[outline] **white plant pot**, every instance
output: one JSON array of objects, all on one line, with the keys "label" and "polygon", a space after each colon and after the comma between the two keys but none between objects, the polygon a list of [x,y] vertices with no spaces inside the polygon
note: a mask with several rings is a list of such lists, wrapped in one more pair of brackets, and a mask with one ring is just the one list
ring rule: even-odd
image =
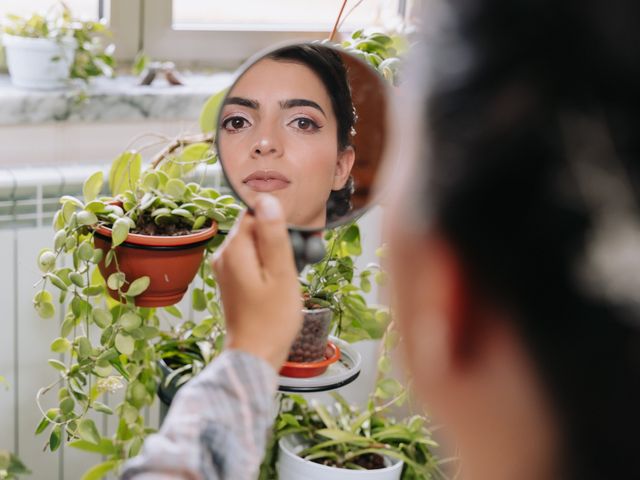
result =
[{"label": "white plant pot", "polygon": [[279,480],[363,480],[400,480],[404,464],[402,461],[385,456],[385,461],[388,466],[382,469],[368,470],[354,470],[331,467],[305,460],[296,454],[304,448],[295,434],[282,438],[279,442],[279,457],[277,467]]},{"label": "white plant pot", "polygon": [[39,89],[46,90],[62,88],[66,86],[70,75],[70,69],[73,64],[76,46],[75,39],[64,39],[59,41],[51,39],[22,37],[4,34],[2,38],[2,42],[6,48],[6,56],[8,69],[11,77],[12,83],[17,87],[29,89]]}]

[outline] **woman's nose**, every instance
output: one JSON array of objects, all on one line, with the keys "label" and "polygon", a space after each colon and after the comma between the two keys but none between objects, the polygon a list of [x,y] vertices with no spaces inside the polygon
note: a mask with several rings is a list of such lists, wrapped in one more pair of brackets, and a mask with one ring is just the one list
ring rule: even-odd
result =
[{"label": "woman's nose", "polygon": [[275,128],[265,128],[260,131],[257,139],[252,149],[252,154],[257,157],[273,155],[274,156],[279,156],[282,152],[282,145]]}]

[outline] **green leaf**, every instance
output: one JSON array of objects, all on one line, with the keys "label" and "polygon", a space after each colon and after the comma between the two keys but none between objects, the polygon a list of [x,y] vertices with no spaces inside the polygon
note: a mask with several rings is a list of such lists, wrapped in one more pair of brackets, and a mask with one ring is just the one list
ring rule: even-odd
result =
[{"label": "green leaf", "polygon": [[59,337],[52,342],[50,347],[53,352],[58,353],[65,353],[69,351],[71,347],[70,341],[65,338]]},{"label": "green leaf", "polygon": [[85,287],[84,286],[84,277],[79,273],[74,271],[69,273],[69,278],[73,284],[81,288]]},{"label": "green leaf", "polygon": [[67,286],[65,282],[59,277],[56,275],[52,273],[48,273],[47,276],[53,285],[60,289],[61,290],[65,291],[67,290]]},{"label": "green leaf", "polygon": [[201,130],[204,133],[216,131],[219,112],[223,101],[227,93],[228,89],[225,89],[210,97],[204,104],[200,113],[199,122]]},{"label": "green leaf", "polygon": [[163,308],[166,312],[177,318],[182,318],[182,313],[178,307],[174,306],[167,306]]},{"label": "green leaf", "polygon": [[92,348],[91,343],[86,336],[82,335],[83,336],[78,336],[75,340],[76,345],[77,343],[78,351],[77,349],[79,359],[82,360],[90,356],[92,352]]},{"label": "green leaf", "polygon": [[42,433],[47,427],[50,423],[50,421],[47,417],[43,417],[41,421],[39,423],[36,429],[35,434],[38,435]]},{"label": "green leaf", "polygon": [[38,266],[42,272],[46,273],[49,272],[55,268],[56,259],[56,255],[49,249],[43,249],[40,253],[38,259]]},{"label": "green leaf", "polygon": [[107,456],[116,453],[116,450],[111,439],[105,438],[101,438],[98,444],[84,440],[76,440],[69,442],[69,446],[76,448],[80,450],[95,453],[101,454]]},{"label": "green leaf", "polygon": [[81,260],[86,261],[92,260],[94,252],[94,250],[90,242],[86,241],[82,243],[81,243],[79,247],[78,248],[78,256]]},{"label": "green leaf", "polygon": [[203,227],[207,219],[207,217],[202,215],[198,217],[197,217],[192,227],[193,230],[197,230]]},{"label": "green leaf", "polygon": [[124,333],[117,333],[115,340],[115,346],[119,352],[128,356],[134,352],[134,340],[132,336],[128,334]]},{"label": "green leaf", "polygon": [[55,314],[55,308],[52,302],[40,302],[35,305],[35,308],[39,316],[44,319],[52,318]]},{"label": "green leaf", "polygon": [[112,290],[118,290],[124,285],[125,281],[125,274],[121,272],[115,272],[108,276],[107,283],[108,287]]},{"label": "green leaf", "polygon": [[93,308],[92,314],[93,320],[96,325],[103,329],[110,325],[112,321],[112,316],[110,312],[104,308],[100,307]]},{"label": "green leaf", "polygon": [[103,178],[104,176],[102,171],[98,171],[93,174],[84,182],[83,187],[83,195],[85,202],[89,202],[95,199],[99,194],[103,184]]},{"label": "green leaf", "polygon": [[84,208],[84,203],[75,197],[68,195],[64,195],[59,200],[61,204],[64,204],[69,203],[76,207],[80,208],[80,209]]},{"label": "green leaf", "polygon": [[49,359],[48,362],[55,369],[63,372],[66,371],[66,366],[61,361],[54,359]]},{"label": "green leaf", "polygon": [[96,401],[93,402],[93,407],[96,411],[110,415],[113,414],[113,410],[108,406],[100,402]]},{"label": "green leaf", "polygon": [[194,288],[192,296],[193,306],[194,310],[199,311],[203,311],[207,308],[207,303],[204,292],[201,288]]},{"label": "green leaf", "polygon": [[109,472],[113,470],[118,466],[119,462],[116,460],[110,460],[94,466],[85,472],[81,478],[81,480],[100,480]]},{"label": "green leaf", "polygon": [[150,277],[144,276],[133,281],[129,287],[126,293],[129,296],[135,296],[139,295],[145,291],[146,291],[150,284]]},{"label": "green leaf", "polygon": [[63,415],[67,415],[72,412],[75,406],[75,401],[70,397],[66,397],[60,401],[59,407]]},{"label": "green leaf", "polygon": [[113,197],[128,190],[134,190],[136,184],[140,177],[141,171],[142,158],[140,154],[132,151],[126,151],[116,158],[112,164],[109,175],[109,187]]},{"label": "green leaf", "polygon": [[59,425],[58,425],[52,429],[49,440],[49,447],[52,452],[57,450],[59,448],[61,441],[61,430]]},{"label": "green leaf", "polygon": [[130,227],[129,221],[124,218],[120,218],[113,224],[112,234],[112,238],[113,246],[119,245],[125,241],[129,233]]},{"label": "green leaf", "polygon": [[123,328],[127,332],[131,332],[137,329],[141,326],[142,322],[142,317],[134,312],[126,312],[119,318],[119,323]]},{"label": "green leaf", "polygon": [[99,446],[101,438],[93,420],[85,418],[79,421],[77,432],[80,438],[81,439]]},{"label": "green leaf", "polygon": [[181,180],[176,178],[171,178],[167,183],[164,190],[167,194],[175,199],[181,199],[186,191],[186,187],[185,183]]},{"label": "green leaf", "polygon": [[99,221],[95,213],[88,211],[84,210],[77,213],[77,220],[79,225],[83,225],[87,226],[96,224]]}]

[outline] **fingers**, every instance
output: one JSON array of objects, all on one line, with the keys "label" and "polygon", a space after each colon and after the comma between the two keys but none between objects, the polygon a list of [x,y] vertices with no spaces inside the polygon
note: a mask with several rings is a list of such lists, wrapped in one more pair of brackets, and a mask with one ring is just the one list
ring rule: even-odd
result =
[{"label": "fingers", "polygon": [[256,272],[260,266],[253,242],[253,231],[255,220],[252,215],[247,215],[243,212],[242,216],[235,224],[222,245],[213,256],[212,265],[216,275],[220,275],[224,269],[226,275],[231,274],[233,269],[238,270],[245,269],[249,272]]},{"label": "fingers", "polygon": [[256,246],[263,271],[267,275],[278,275],[284,273],[295,272],[295,265],[284,213],[279,201],[271,195],[261,195],[255,206],[255,221],[254,230]]}]

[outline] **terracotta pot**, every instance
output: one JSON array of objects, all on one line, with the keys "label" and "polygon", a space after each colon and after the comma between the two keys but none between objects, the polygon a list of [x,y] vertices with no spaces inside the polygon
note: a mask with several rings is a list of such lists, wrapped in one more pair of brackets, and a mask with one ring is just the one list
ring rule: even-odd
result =
[{"label": "terracotta pot", "polygon": [[[217,232],[217,223],[210,227],[187,235],[175,236],[150,236],[130,233],[125,241],[115,248],[120,271],[124,273],[128,282],[143,276],[150,276],[150,284],[146,291],[135,298],[135,305],[143,307],[162,307],[176,304],[181,300],[198,270],[207,243]],[[111,229],[99,225],[94,232],[94,246],[103,250],[104,258],[111,247]],[[104,260],[98,266],[105,280],[117,270],[115,260],[107,267]],[[109,289],[109,293],[114,299],[119,300],[117,291]]]},{"label": "terracotta pot", "polygon": [[312,362],[294,362],[288,361],[284,363],[279,373],[283,376],[297,378],[308,378],[318,376],[324,373],[330,365],[336,362],[340,359],[341,355],[340,348],[328,340],[323,358],[321,360]]}]

